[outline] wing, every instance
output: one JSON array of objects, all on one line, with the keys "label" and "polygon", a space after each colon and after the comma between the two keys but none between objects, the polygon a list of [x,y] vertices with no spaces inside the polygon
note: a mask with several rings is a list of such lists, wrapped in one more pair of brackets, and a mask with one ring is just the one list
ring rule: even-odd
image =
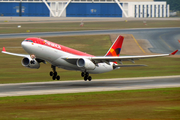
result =
[{"label": "wing", "polygon": [[[105,62],[105,63],[109,64],[109,62],[113,62],[118,61],[116,62],[121,63],[123,61],[131,61],[133,64],[135,59],[136,60],[150,58],[160,57],[174,55],[179,51],[177,50],[169,54],[165,54],[153,55],[149,55],[135,56],[126,56],[112,57],[84,57],[82,58],[86,58],[90,60],[95,63],[101,63]],[[62,59],[69,60],[76,60],[81,58],[79,57],[66,57],[68,58],[64,58]]]},{"label": "wing", "polygon": [[177,50],[172,53],[170,54],[165,54],[153,55],[149,55],[135,56],[126,56],[112,57],[92,57],[92,61],[93,60],[96,62],[107,62],[105,61],[109,62],[111,62],[118,61],[116,62],[121,63],[123,61],[131,61],[133,64],[135,59],[136,60],[150,58],[160,57],[173,55],[177,53],[179,51]]},{"label": "wing", "polygon": [[[20,54],[16,53],[6,52],[5,47],[3,47],[2,53],[16,56],[29,58],[32,57],[28,54]],[[44,62],[42,63],[46,64],[45,60],[39,59],[40,58],[35,58],[39,63]]]},{"label": "wing", "polygon": [[22,57],[29,57],[31,55],[25,54],[20,54],[16,53],[6,52],[5,47],[3,47],[2,53],[12,55]]}]

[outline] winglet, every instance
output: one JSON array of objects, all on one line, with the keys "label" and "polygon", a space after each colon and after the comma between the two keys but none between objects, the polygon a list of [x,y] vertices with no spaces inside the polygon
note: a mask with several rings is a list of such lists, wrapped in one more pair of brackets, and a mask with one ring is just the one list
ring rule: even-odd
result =
[{"label": "winglet", "polygon": [[174,55],[180,50],[175,50],[177,51],[172,52],[170,55]]},{"label": "winglet", "polygon": [[5,48],[4,46],[2,52],[6,52]]}]

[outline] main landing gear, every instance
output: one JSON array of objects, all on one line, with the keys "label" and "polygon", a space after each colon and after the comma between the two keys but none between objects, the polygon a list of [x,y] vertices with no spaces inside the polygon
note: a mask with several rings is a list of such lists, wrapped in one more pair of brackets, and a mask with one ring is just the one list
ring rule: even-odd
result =
[{"label": "main landing gear", "polygon": [[[56,71],[56,66],[51,65],[51,67],[53,71],[50,72],[50,76],[52,76],[52,79],[54,80],[58,79],[56,80],[60,80],[60,76],[56,74],[58,73]],[[92,79],[91,75],[90,77],[89,74],[89,73],[85,71],[86,72],[82,72],[81,75],[83,78],[84,76],[84,81],[88,81],[87,80],[91,81]]]},{"label": "main landing gear", "polygon": [[52,65],[51,64],[51,68],[54,70],[50,72],[50,76],[52,76],[52,79],[54,80],[58,79],[56,80],[60,80],[60,76],[58,74],[57,76],[56,67]]},{"label": "main landing gear", "polygon": [[82,71],[81,76],[85,78],[84,79],[86,82],[87,80],[91,81],[92,79],[92,77],[88,75],[90,74],[87,72],[83,72]]}]

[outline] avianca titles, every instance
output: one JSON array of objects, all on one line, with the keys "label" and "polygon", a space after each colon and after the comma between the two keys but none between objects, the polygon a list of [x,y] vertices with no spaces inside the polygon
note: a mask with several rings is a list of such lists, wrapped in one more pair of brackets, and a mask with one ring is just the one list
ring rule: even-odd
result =
[{"label": "avianca titles", "polygon": [[42,62],[44,63],[49,62],[51,65],[52,70],[50,73],[50,75],[54,81],[55,79],[60,80],[60,76],[58,75],[56,71],[56,67],[68,70],[71,70],[80,71],[82,76],[86,82],[87,80],[91,81],[92,79],[93,78],[89,75],[92,74],[96,74],[108,72],[113,70],[118,69],[121,67],[123,67],[146,66],[144,65],[126,65],[122,64],[122,61],[131,61],[133,64],[135,59],[136,60],[147,58],[160,57],[165,56],[174,55],[179,51],[177,50],[169,54],[148,55],[134,56],[120,56],[119,57],[122,46],[124,38],[123,36],[118,36],[117,38],[108,51],[105,56],[94,56],[77,50],[66,47],[62,45],[51,42],[50,41],[39,38],[26,38],[21,44],[23,48],[28,54],[20,54],[8,52],[4,49],[6,48],[4,46],[2,52],[3,53],[11,55],[23,57],[22,61],[22,65],[28,68],[33,68],[37,69],[40,67],[40,63]]}]

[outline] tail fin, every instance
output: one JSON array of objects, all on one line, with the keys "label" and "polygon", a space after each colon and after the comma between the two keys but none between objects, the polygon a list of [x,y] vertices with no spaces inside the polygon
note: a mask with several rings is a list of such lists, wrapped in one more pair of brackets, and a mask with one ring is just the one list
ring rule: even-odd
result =
[{"label": "tail fin", "polygon": [[105,56],[119,56],[120,54],[121,49],[124,38],[123,36],[118,36],[116,40],[115,40],[113,44],[109,50],[106,54]]}]

